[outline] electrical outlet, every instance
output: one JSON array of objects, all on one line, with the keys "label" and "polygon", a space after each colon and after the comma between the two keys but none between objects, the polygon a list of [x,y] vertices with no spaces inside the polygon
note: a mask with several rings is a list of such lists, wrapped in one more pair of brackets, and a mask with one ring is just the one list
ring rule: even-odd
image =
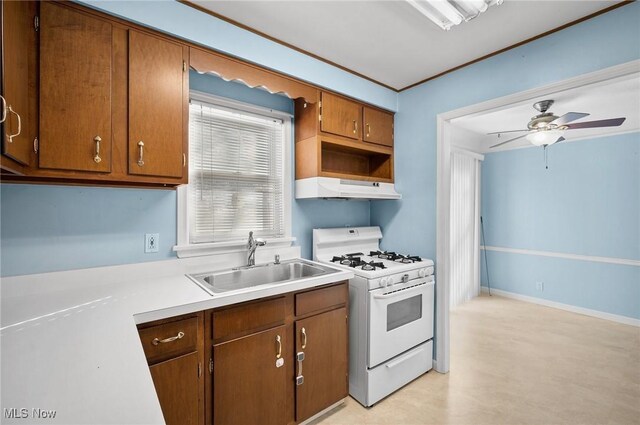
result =
[{"label": "electrical outlet", "polygon": [[536,290],[540,292],[543,292],[544,290],[544,283],[539,281],[537,282],[536,283]]},{"label": "electrical outlet", "polygon": [[159,251],[159,235],[158,233],[154,233],[152,234],[145,234],[145,253],[154,253]]}]

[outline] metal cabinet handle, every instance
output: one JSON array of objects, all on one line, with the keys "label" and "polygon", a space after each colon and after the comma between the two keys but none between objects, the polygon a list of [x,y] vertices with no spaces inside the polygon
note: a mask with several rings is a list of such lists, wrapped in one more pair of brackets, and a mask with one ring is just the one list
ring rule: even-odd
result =
[{"label": "metal cabinet handle", "polygon": [[367,128],[366,133],[367,137],[371,136],[370,135],[370,125],[368,122],[366,125],[366,130]]},{"label": "metal cabinet handle", "polygon": [[6,120],[7,112],[7,104],[5,98],[1,95],[0,94],[0,98],[2,102],[2,110],[0,118],[0,123],[4,122]]},{"label": "metal cabinet handle", "polygon": [[301,329],[302,339],[302,343],[301,348],[304,349],[306,348],[307,342],[307,337],[306,330],[304,327]]},{"label": "metal cabinet handle", "polygon": [[137,163],[141,168],[144,164],[143,155],[144,155],[143,148],[144,150],[144,145],[143,141],[139,141],[137,144],[137,145],[139,148],[139,157]]},{"label": "metal cabinet handle", "polygon": [[354,127],[353,132],[355,134],[357,134],[358,129],[357,120],[353,120]]},{"label": "metal cabinet handle", "polygon": [[95,163],[100,163],[102,159],[101,160],[100,153],[100,144],[101,140],[102,140],[100,136],[96,136],[94,139],[95,145],[96,143],[95,155],[93,159]]},{"label": "metal cabinet handle", "polygon": [[304,376],[302,375],[303,369],[303,362],[305,358],[305,353],[303,352],[298,352],[296,356],[296,357],[298,364],[298,372],[296,378],[296,385],[298,386],[303,384],[304,382]]},{"label": "metal cabinet handle", "polygon": [[282,344],[281,337],[282,336],[278,335],[276,337],[277,346],[278,346],[277,350],[276,359],[277,359],[281,358],[282,350]]},{"label": "metal cabinet handle", "polygon": [[184,332],[181,331],[175,336],[164,339],[161,340],[157,338],[154,338],[152,342],[153,345],[157,345],[161,343],[165,343],[172,342],[179,339],[183,338],[185,336]]},{"label": "metal cabinet handle", "polygon": [[18,129],[16,133],[11,135],[7,134],[8,138],[8,142],[12,144],[13,138],[19,136],[21,133],[21,118],[19,114],[12,109],[11,105],[10,104],[7,108],[8,111],[16,115],[18,122]]}]

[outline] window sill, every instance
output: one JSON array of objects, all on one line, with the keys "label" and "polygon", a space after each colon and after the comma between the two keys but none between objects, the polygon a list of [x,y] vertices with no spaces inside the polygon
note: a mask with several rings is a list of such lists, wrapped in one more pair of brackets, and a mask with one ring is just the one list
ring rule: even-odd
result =
[{"label": "window sill", "polygon": [[[181,245],[177,245],[173,247],[173,251],[177,253],[178,258],[186,258],[211,255],[219,255],[237,252],[247,252],[247,241],[226,241],[228,242],[204,243]],[[296,239],[295,237],[286,237],[288,238],[266,239],[267,246],[271,248],[284,248],[292,246]]]}]

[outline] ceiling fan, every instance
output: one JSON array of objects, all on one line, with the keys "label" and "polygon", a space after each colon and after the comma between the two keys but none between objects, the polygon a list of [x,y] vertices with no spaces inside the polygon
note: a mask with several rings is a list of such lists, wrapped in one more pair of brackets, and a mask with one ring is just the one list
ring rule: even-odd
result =
[{"label": "ceiling fan", "polygon": [[526,132],[528,133],[494,145],[489,148],[495,148],[526,137],[528,141],[537,146],[547,146],[566,140],[563,136],[566,130],[602,127],[612,127],[619,126],[625,121],[625,117],[619,118],[572,123],[591,114],[585,113],[569,112],[559,117],[551,112],[547,112],[554,102],[554,100],[543,100],[533,104],[533,107],[541,113],[532,118],[527,125],[528,129],[518,130],[511,130],[488,133],[488,135],[497,134],[499,138],[501,134],[516,132]]}]

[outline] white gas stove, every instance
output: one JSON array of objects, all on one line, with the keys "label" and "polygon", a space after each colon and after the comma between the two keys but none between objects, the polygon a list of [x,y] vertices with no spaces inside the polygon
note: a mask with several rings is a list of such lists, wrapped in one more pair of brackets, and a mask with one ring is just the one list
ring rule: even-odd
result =
[{"label": "white gas stove", "polygon": [[314,260],[353,271],[356,276],[349,281],[350,301],[350,394],[365,406],[370,406],[432,368],[433,309],[435,284],[433,261],[413,255],[406,255],[380,250],[379,244],[382,234],[379,227],[313,229],[313,248]]}]

